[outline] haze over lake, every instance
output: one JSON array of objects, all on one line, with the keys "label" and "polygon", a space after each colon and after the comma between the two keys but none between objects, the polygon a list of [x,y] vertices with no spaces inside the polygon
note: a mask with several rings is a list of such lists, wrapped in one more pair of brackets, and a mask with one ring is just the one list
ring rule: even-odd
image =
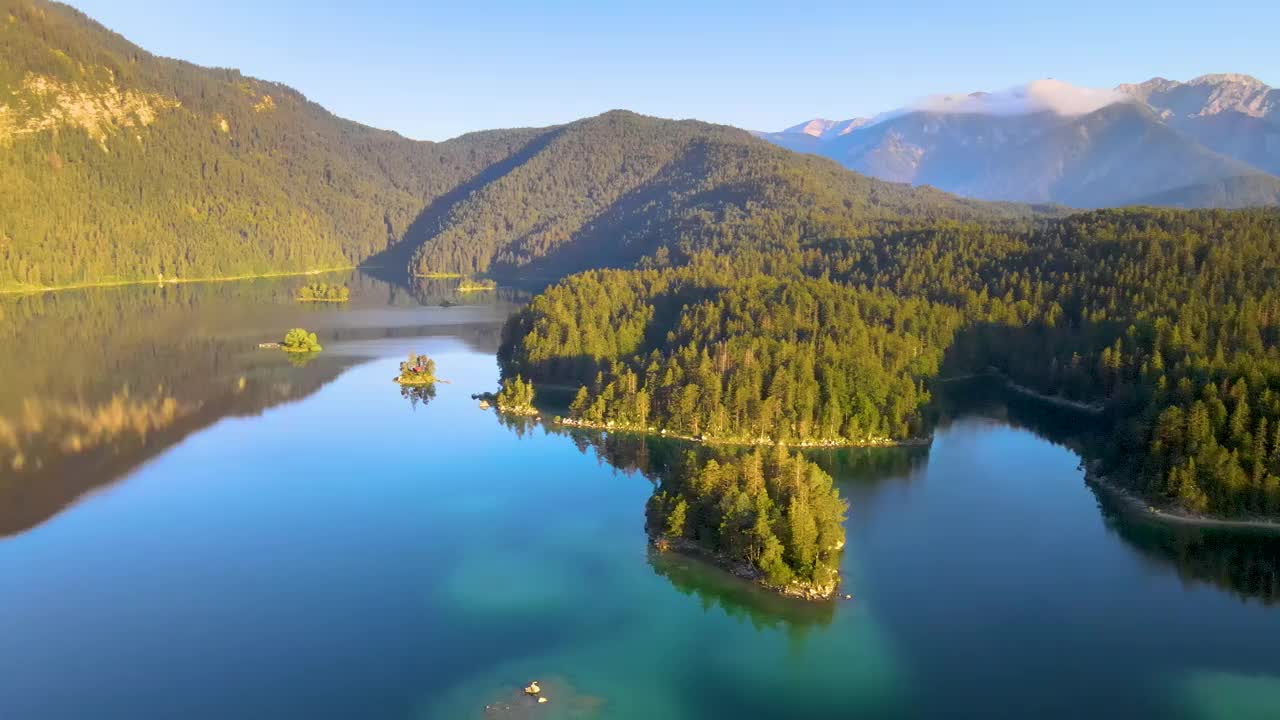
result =
[{"label": "haze over lake", "polygon": [[[697,561],[652,551],[644,527],[645,504],[670,459],[688,448],[671,441],[557,428],[480,410],[470,395],[497,387],[500,325],[523,298],[507,291],[458,294],[446,280],[399,285],[356,273],[326,277],[352,287],[350,307],[300,306],[291,298],[304,279],[87,290],[0,300],[7,333],[0,354],[0,415],[14,431],[0,443],[0,718],[482,718],[488,705],[511,702],[529,680],[539,679],[550,702],[531,715],[550,718],[1049,717],[1231,719],[1280,717],[1280,541],[1271,535],[1175,526],[1129,515],[1086,485],[1073,442],[1089,418],[1038,404],[978,379],[940,391],[940,424],[930,447],[811,452],[850,504],[841,588],[854,599],[808,605],[780,598]],[[390,380],[410,351],[430,354],[442,379],[433,398],[405,392]],[[300,323],[318,333],[326,351],[307,363],[255,347]]]}]

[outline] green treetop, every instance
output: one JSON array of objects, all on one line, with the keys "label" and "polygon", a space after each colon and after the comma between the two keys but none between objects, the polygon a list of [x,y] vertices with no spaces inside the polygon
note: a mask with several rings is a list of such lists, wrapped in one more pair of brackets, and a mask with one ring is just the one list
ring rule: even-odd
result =
[{"label": "green treetop", "polygon": [[403,385],[433,385],[437,379],[435,375],[436,367],[435,361],[424,354],[410,353],[407,360],[400,363],[400,374],[395,380]]},{"label": "green treetop", "polygon": [[538,411],[533,405],[535,391],[532,383],[518,376],[505,380],[496,398],[496,405],[500,411],[521,414],[534,414]]},{"label": "green treetop", "polygon": [[287,332],[281,347],[288,352],[305,353],[320,352],[322,348],[318,341],[316,334],[308,331],[302,328],[295,328]]}]

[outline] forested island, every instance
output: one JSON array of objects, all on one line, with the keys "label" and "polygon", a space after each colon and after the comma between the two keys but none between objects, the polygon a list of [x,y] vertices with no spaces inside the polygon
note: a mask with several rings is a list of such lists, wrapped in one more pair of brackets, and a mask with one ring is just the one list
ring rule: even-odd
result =
[{"label": "forested island", "polygon": [[278,347],[289,353],[316,353],[321,351],[322,347],[319,343],[316,334],[301,328],[295,328],[287,332],[283,341]]},{"label": "forested island", "polygon": [[400,363],[400,372],[395,381],[404,386],[432,386],[437,382],[435,361],[424,354],[410,353],[407,360]]},{"label": "forested island", "polygon": [[830,599],[839,586],[839,557],[845,543],[844,520],[847,506],[833,486],[832,478],[815,464],[781,446],[738,455],[721,455],[700,462],[696,454],[688,453],[674,471],[667,474],[647,504],[646,528],[654,545],[661,550],[671,549],[708,558],[737,575],[758,582],[785,595],[812,600]]},{"label": "forested island", "polygon": [[350,298],[350,289],[344,285],[333,285],[318,282],[307,284],[298,290],[296,299],[301,302],[324,302],[341,303],[348,302]]}]

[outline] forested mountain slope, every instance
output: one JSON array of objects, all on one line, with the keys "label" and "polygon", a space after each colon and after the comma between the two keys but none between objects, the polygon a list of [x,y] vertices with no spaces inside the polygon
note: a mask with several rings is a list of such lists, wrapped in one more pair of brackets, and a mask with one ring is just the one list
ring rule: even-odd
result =
[{"label": "forested mountain slope", "polygon": [[663,247],[678,256],[704,248],[839,236],[856,236],[947,220],[1030,216],[1030,208],[967,201],[935,190],[877,181],[845,170],[832,161],[784,151],[736,129],[693,121],[672,121],[615,111],[549,130],[541,149],[509,172],[474,192],[447,212],[424,240],[413,264],[415,273],[488,273],[507,278],[555,278],[572,271],[605,266],[624,266]]},{"label": "forested mountain slope", "polygon": [[472,134],[446,144],[418,142],[337,118],[286,86],[245,77],[235,70],[210,69],[149,54],[69,7],[39,0],[0,0],[0,187],[0,288],[165,277],[221,276],[355,264],[400,239],[426,204],[524,147],[537,133],[522,130]]},{"label": "forested mountain slope", "polygon": [[0,216],[0,290],[126,280],[228,276],[371,263],[422,273],[486,273],[534,281],[593,266],[624,266],[664,245],[675,251],[767,238],[852,235],[939,220],[1029,215],[1026,207],[989,205],[867,179],[827,161],[786,152],[729,127],[655,119],[617,111],[558,127],[480,132],[438,143],[416,141],[337,118],[289,87],[149,54],[68,6],[37,0],[0,0]]}]

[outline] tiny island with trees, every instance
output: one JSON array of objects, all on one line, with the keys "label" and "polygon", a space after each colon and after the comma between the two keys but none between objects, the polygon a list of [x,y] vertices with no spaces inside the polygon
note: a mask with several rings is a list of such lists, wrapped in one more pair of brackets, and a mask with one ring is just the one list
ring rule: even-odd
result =
[{"label": "tiny island with trees", "polygon": [[494,404],[500,412],[516,415],[537,416],[539,412],[534,405],[534,387],[532,382],[528,381],[519,375],[504,380],[500,389],[495,398]]},{"label": "tiny island with trees", "polygon": [[289,353],[315,353],[320,352],[322,348],[315,333],[301,328],[294,328],[286,333],[283,342],[279,344],[279,348]]},{"label": "tiny island with trees", "polygon": [[408,386],[433,386],[438,380],[436,373],[436,362],[425,354],[410,353],[407,360],[400,363],[400,373],[394,380],[401,385]]},{"label": "tiny island with trees", "polygon": [[296,298],[300,302],[311,302],[344,303],[350,300],[350,289],[344,285],[332,285],[325,283],[318,282],[305,285],[298,290]]}]

